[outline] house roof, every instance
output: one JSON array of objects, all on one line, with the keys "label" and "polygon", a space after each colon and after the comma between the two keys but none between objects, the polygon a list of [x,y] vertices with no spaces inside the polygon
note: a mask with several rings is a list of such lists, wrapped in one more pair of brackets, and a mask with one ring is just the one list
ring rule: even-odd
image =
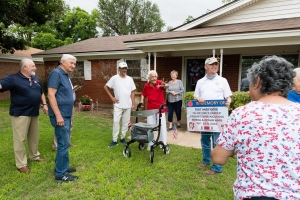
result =
[{"label": "house roof", "polygon": [[0,52],[0,55],[3,56],[17,56],[22,57],[31,58],[31,55],[37,53],[45,51],[40,49],[29,47],[31,48],[29,48],[26,50],[17,50],[12,54],[9,53],[5,54],[4,54]]},{"label": "house roof", "polygon": [[237,11],[256,3],[262,0],[235,0],[231,2],[226,4],[225,5],[218,8],[207,13],[202,15],[199,17],[192,20],[187,23],[181,25],[172,29],[171,31],[177,31],[188,30],[201,27],[204,24],[208,22],[216,20]]},{"label": "house roof", "polygon": [[294,18],[280,19],[264,21],[256,22],[251,22],[235,24],[215,26],[189,30],[183,31],[161,32],[163,33],[153,34],[152,36],[135,38],[130,40],[126,40],[125,43],[131,43],[145,41],[157,40],[170,39],[183,38],[196,37],[205,36],[222,35],[231,34],[248,33],[261,32],[270,31],[287,30],[296,29],[300,29],[300,17]]},{"label": "house roof", "polygon": [[0,60],[3,61],[18,61],[18,62],[24,58],[31,58],[33,61],[38,62],[43,62],[43,60],[39,58],[32,58],[32,57],[32,53],[33,54],[45,51],[40,49],[30,47],[26,50],[17,50],[13,53],[15,54],[9,54],[11,53],[4,54],[0,52]]},{"label": "house roof", "polygon": [[82,41],[68,45],[37,53],[33,55],[49,55],[53,54],[74,53],[102,52],[121,51],[136,50],[133,48],[126,46],[126,44],[134,45],[134,43],[141,42],[160,40],[198,37],[205,36],[224,35],[229,34],[250,33],[272,31],[300,29],[300,18],[286,18],[288,19],[267,20],[269,21],[252,22],[236,24],[224,25],[195,29],[183,31],[161,32],[141,34],[107,37],[93,38]]},{"label": "house roof", "polygon": [[130,40],[142,38],[146,38],[156,34],[158,33],[147,33],[145,34],[128,35],[118,36],[106,37],[92,38],[78,42],[64,46],[45,51],[39,53],[33,54],[36,55],[59,54],[68,53],[77,53],[96,52],[117,51],[134,50],[133,48],[129,48],[124,44],[124,40]]}]

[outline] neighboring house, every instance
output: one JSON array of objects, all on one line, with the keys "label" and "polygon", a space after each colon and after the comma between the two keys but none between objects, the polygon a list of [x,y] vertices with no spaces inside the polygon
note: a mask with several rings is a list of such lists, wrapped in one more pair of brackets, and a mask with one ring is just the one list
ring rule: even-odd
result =
[{"label": "neighboring house", "polygon": [[[37,68],[37,76],[42,80],[40,81],[45,81],[45,72],[44,63],[42,58],[33,58],[32,59],[31,54],[42,52],[43,50],[38,49],[34,48],[30,48],[27,50],[18,50],[13,53],[15,54],[6,53],[8,54],[2,54],[0,51],[0,79],[5,77],[5,76],[16,73],[20,70],[20,61],[24,58],[30,58],[34,61]],[[0,93],[0,100],[10,98],[10,92],[3,92],[5,93]]]},{"label": "neighboring house", "polygon": [[109,78],[117,72],[117,63],[125,59],[129,66],[128,74],[132,76],[137,84],[140,92],[146,82],[145,75],[149,69],[155,69],[160,77],[170,81],[170,72],[176,69],[179,73],[179,77],[183,82],[187,92],[194,90],[196,81],[205,74],[203,67],[205,59],[210,56],[220,57],[220,75],[227,79],[233,92],[239,90],[241,79],[245,74],[246,70],[255,62],[260,60],[265,55],[281,55],[294,64],[295,67],[299,65],[300,35],[300,0],[236,0],[180,26],[175,28],[169,32],[163,32],[133,35],[110,37],[94,38],[46,51],[34,54],[34,58],[43,58],[45,63],[46,75],[53,69],[63,53],[69,53],[77,57],[78,62],[76,74],[72,75],[76,83],[84,84],[83,88],[79,91],[77,97],[86,94],[90,95],[94,100],[98,100],[99,104],[111,104],[111,101],[103,90],[103,86]]}]

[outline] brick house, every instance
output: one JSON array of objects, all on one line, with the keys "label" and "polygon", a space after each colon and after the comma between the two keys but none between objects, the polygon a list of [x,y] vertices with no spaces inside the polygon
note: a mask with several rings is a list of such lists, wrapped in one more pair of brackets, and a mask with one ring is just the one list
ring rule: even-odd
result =
[{"label": "brick house", "polygon": [[247,70],[254,62],[258,61],[265,55],[281,55],[294,64],[295,67],[299,65],[300,35],[300,0],[236,0],[201,16],[168,32],[163,32],[122,36],[94,38],[46,51],[34,54],[33,58],[44,58],[46,76],[54,68],[63,53],[70,53],[78,58],[77,69],[72,80],[75,84],[84,84],[83,88],[77,92],[77,97],[86,94],[90,95],[94,100],[98,100],[99,104],[111,104],[110,100],[103,89],[104,85],[111,76],[117,73],[117,62],[126,61],[129,66],[128,74],[133,77],[140,92],[146,82],[145,76],[150,68],[157,71],[160,77],[170,81],[170,73],[173,69],[179,72],[179,78],[183,81],[186,91],[193,91],[197,80],[206,74],[203,68],[205,58],[216,55],[220,60],[220,70],[219,74],[227,79],[233,92],[239,90],[241,80]]},{"label": "brick house", "polygon": [[[34,48],[30,48],[27,50],[18,50],[13,53],[15,54],[6,53],[8,54],[1,54],[0,52],[0,78],[2,78],[8,75],[16,73],[20,70],[20,61],[24,58],[31,58],[35,62],[37,69],[36,73],[38,77],[39,77],[41,81],[45,81],[45,72],[44,63],[42,58],[32,58],[31,54],[32,54],[44,51],[39,49]],[[10,98],[10,91],[6,91],[8,92],[0,93],[0,100]]]}]

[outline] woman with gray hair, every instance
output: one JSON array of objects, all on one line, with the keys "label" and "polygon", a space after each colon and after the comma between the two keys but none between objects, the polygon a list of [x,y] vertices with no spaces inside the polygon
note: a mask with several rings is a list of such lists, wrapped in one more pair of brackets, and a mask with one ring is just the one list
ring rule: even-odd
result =
[{"label": "woman with gray hair", "polygon": [[300,103],[300,68],[296,68],[295,70],[294,68],[294,71],[296,74],[294,78],[293,77],[294,85],[292,89],[288,94],[288,100],[295,102]]},{"label": "woman with gray hair", "polygon": [[300,150],[299,146],[300,142],[300,105],[292,102],[286,99],[288,93],[293,84],[293,78],[295,73],[293,71],[293,65],[283,58],[275,56],[266,56],[259,63],[255,63],[248,71],[248,76],[250,83],[249,91],[252,102],[236,109],[232,112],[227,121],[222,132],[217,140],[218,145],[214,149],[211,154],[214,163],[223,165],[227,162],[228,158],[237,156],[238,161],[237,168],[237,178],[233,186],[235,199],[243,200],[289,199],[300,199],[300,189],[299,185],[300,171]]}]

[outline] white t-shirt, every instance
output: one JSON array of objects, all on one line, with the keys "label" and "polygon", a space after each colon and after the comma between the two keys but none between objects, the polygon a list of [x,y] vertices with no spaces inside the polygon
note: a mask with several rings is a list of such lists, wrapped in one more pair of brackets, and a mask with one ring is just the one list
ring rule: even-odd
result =
[{"label": "white t-shirt", "polygon": [[217,75],[214,79],[211,80],[209,79],[205,76],[197,82],[194,94],[194,97],[200,97],[204,99],[205,100],[222,100],[232,95],[229,85],[226,79]]},{"label": "white t-shirt", "polygon": [[114,76],[110,78],[110,79],[106,84],[109,88],[113,89],[115,98],[119,100],[119,103],[117,104],[113,104],[119,108],[127,109],[132,107],[131,92],[136,89],[136,87],[132,78],[126,75],[126,77],[125,78],[121,78],[120,75],[114,75]]}]

